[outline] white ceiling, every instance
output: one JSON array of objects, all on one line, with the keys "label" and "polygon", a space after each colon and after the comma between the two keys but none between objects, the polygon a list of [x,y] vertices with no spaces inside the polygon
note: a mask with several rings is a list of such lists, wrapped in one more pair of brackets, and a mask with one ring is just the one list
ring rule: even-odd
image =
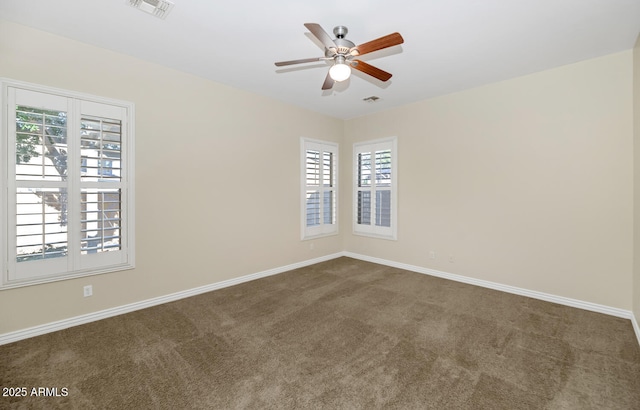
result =
[{"label": "white ceiling", "polygon": [[[174,0],[175,6],[164,21],[129,6],[128,0],[0,0],[0,18],[5,19],[150,61],[336,117],[346,119],[408,103],[632,48],[640,30],[640,0],[334,0],[246,0],[242,1]],[[335,25],[345,25],[350,30],[347,39],[360,44],[397,31],[404,37],[404,44],[365,55],[363,60],[393,74],[391,80],[384,83],[357,72],[347,81],[338,84],[330,91],[320,90],[329,66],[323,62],[277,68],[273,62],[323,56],[323,49],[302,24],[319,23],[330,35]],[[364,102],[363,97],[380,96],[378,103]]]}]

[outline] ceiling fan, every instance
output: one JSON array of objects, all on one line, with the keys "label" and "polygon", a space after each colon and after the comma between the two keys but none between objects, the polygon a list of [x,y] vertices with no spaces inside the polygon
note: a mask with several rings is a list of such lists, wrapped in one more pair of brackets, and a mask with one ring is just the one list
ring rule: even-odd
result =
[{"label": "ceiling fan", "polygon": [[278,62],[274,63],[277,67],[312,62],[333,60],[333,64],[329,70],[321,90],[327,90],[332,88],[335,82],[343,81],[350,77],[352,68],[374,77],[385,82],[391,78],[391,74],[356,58],[357,57],[375,51],[401,44],[405,41],[400,34],[396,32],[356,46],[353,42],[345,39],[348,29],[344,26],[337,26],[332,30],[336,38],[332,39],[320,25],[315,23],[307,23],[303,25],[325,46],[325,57],[320,57]]}]

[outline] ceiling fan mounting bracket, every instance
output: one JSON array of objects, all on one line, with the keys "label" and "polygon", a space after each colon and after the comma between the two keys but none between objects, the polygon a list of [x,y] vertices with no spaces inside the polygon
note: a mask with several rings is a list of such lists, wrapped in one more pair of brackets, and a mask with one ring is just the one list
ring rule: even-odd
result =
[{"label": "ceiling fan mounting bracket", "polygon": [[336,26],[335,28],[334,26],[333,32],[336,37],[336,38],[341,39],[345,37],[348,32],[348,28],[345,26]]}]

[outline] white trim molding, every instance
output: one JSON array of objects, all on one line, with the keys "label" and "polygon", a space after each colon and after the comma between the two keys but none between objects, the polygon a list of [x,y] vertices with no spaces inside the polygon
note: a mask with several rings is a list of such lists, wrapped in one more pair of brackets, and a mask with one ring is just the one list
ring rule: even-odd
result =
[{"label": "white trim molding", "polygon": [[[577,308],[627,319],[632,319],[633,315],[631,311],[574,299],[545,293],[483,280],[422,267],[349,252],[344,252],[344,256],[379,264],[398,268],[441,278],[469,284],[505,292]],[[636,321],[634,325],[636,330],[636,335],[640,334]]]},{"label": "white trim molding", "polygon": [[158,297],[74,317],[11,332],[0,335],[0,345],[6,344],[41,335],[88,323],[155,306],[212,291],[270,276],[333,259],[343,256],[342,252],[328,255],[279,267],[231,279]]},{"label": "white trim molding", "polygon": [[635,315],[632,313],[631,317],[631,321],[639,344],[640,344],[640,326]]}]

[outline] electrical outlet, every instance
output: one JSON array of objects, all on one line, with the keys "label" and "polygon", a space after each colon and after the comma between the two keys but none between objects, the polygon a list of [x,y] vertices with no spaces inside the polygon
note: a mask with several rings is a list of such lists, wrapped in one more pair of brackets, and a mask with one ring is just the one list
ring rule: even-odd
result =
[{"label": "electrical outlet", "polygon": [[454,263],[455,260],[454,255],[450,255],[449,257],[449,261],[450,263]]},{"label": "electrical outlet", "polygon": [[83,289],[83,293],[84,297],[87,297],[92,296],[92,285],[85,285]]},{"label": "electrical outlet", "polygon": [[313,242],[310,242],[309,244],[309,248],[310,250],[314,250],[314,246],[315,246]]},{"label": "electrical outlet", "polygon": [[430,251],[429,253],[429,257],[430,259],[434,259],[436,258],[436,254],[435,251]]}]

